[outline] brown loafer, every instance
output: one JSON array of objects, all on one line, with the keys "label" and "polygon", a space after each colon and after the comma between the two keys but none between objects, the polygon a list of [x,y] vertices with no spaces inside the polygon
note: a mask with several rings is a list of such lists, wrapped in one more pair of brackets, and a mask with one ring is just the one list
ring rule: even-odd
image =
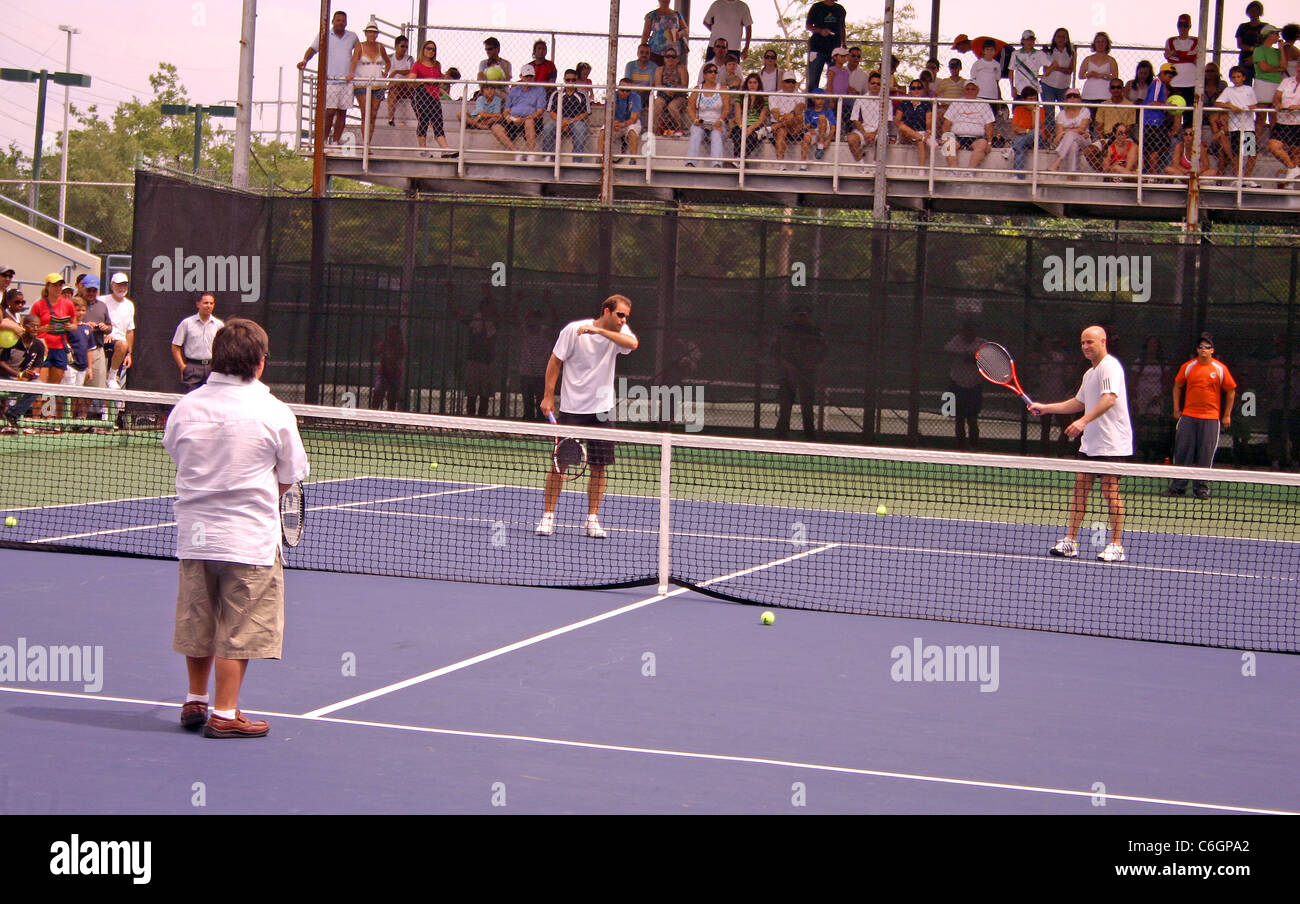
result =
[{"label": "brown loafer", "polygon": [[203,726],[208,719],[208,703],[195,701],[183,704],[180,715],[180,724],[184,727],[191,730],[197,730]]},{"label": "brown loafer", "polygon": [[236,719],[222,719],[214,714],[209,717],[203,731],[205,738],[257,738],[267,735],[270,727],[266,721],[250,721],[240,711],[236,711]]}]

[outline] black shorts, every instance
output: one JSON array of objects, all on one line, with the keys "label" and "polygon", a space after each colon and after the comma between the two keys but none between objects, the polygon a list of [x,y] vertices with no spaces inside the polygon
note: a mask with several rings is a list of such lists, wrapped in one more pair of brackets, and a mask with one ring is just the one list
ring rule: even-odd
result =
[{"label": "black shorts", "polygon": [[[1127,462],[1132,460],[1133,455],[1120,455],[1116,456],[1108,455],[1090,455],[1080,451],[1075,454],[1076,459],[1090,461]],[[1111,476],[1119,478],[1122,475],[1104,474],[1093,474],[1094,477],[1101,476]]]},{"label": "black shorts", "polygon": [[1300,146],[1300,125],[1276,124],[1273,128],[1271,139],[1279,141],[1284,147],[1295,147]]},{"label": "black shorts", "polygon": [[[1230,131],[1230,145],[1234,156],[1240,156],[1241,148],[1242,136],[1248,132],[1241,131]],[[1246,156],[1256,156],[1259,148],[1255,148],[1255,151]],[[1255,133],[1252,129],[1248,133],[1253,137],[1252,138],[1253,143]]]},{"label": "black shorts", "polygon": [[[556,417],[558,424],[563,426],[608,427],[612,425],[611,414],[587,413],[580,414],[561,411],[557,412]],[[615,461],[615,444],[608,440],[582,440],[586,445],[589,465],[607,466]]]},{"label": "black shorts", "polygon": [[965,150],[971,150],[977,141],[984,140],[982,136],[955,136],[958,149]]}]

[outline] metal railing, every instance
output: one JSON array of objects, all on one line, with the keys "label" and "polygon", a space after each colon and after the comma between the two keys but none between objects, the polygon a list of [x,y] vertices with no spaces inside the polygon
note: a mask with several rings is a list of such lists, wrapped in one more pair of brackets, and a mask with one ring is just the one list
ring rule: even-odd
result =
[{"label": "metal railing", "polygon": [[[86,252],[91,252],[91,242],[98,244],[102,242],[101,238],[68,225],[53,217],[49,216],[30,206],[0,194],[0,199],[17,208],[29,217],[39,219],[57,227],[62,226],[65,231],[80,236],[84,240]],[[90,186],[119,185],[122,183],[104,183],[94,182],[88,183],[53,181],[42,180],[40,185],[85,185]],[[30,180],[0,180],[0,184],[30,184]]]}]

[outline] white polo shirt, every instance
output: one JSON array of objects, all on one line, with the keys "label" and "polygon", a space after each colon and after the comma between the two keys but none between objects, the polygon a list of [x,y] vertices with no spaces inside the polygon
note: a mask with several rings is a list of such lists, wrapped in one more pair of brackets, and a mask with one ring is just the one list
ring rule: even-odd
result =
[{"label": "white polo shirt", "polygon": [[181,347],[183,357],[187,360],[207,360],[211,358],[213,340],[217,332],[225,323],[211,314],[206,323],[201,319],[200,314],[196,313],[184,319],[179,323],[172,340],[172,345]]},{"label": "white polo shirt", "polygon": [[99,295],[99,300],[103,301],[107,308],[112,329],[109,338],[110,342],[125,341],[127,332],[136,330],[134,303],[128,298],[124,296],[122,301],[118,302],[112,294],[108,293]]},{"label": "white polo shirt", "polygon": [[1128,456],[1133,454],[1133,438],[1128,407],[1124,368],[1113,355],[1108,355],[1086,372],[1075,398],[1083,404],[1085,413],[1093,409],[1105,394],[1116,394],[1116,402],[1104,414],[1087,424],[1082,435],[1080,451],[1089,456]]},{"label": "white polo shirt", "polygon": [[177,465],[175,514],[178,527],[177,555],[182,560],[224,561],[263,566],[273,566],[281,541],[278,483],[290,484],[308,477],[309,465],[292,411],[261,382],[213,372],[206,384],[180,399],[167,421],[162,444]]},{"label": "white polo shirt", "polygon": [[881,109],[881,99],[879,95],[866,95],[854,101],[850,118],[851,122],[861,121],[865,132],[870,133],[878,131]]},{"label": "white polo shirt", "polygon": [[[574,414],[591,414],[609,411],[614,407],[614,378],[617,355],[630,353],[632,349],[620,346],[604,336],[590,333],[581,335],[577,332],[579,327],[595,325],[593,318],[568,323],[561,331],[552,353],[563,362],[561,390],[561,411]],[[619,333],[636,338],[625,322]]]},{"label": "white polo shirt", "polygon": [[[360,40],[354,31],[344,29],[344,33],[340,38],[331,27],[329,34],[329,57],[327,63],[327,80],[345,80],[351,67],[353,49]],[[311,50],[320,53],[319,34],[317,34],[309,45]]]}]

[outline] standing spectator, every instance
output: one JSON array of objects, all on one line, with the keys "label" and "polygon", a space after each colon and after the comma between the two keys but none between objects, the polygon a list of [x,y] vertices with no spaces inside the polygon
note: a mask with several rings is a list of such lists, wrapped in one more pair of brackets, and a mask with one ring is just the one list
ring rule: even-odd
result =
[{"label": "standing spectator", "polygon": [[1273,469],[1277,470],[1294,465],[1300,450],[1300,352],[1288,347],[1286,334],[1279,334],[1274,337],[1274,356],[1267,362],[1268,412],[1268,450]]},{"label": "standing spectator", "polygon": [[846,45],[846,28],[847,14],[845,8],[833,0],[820,0],[809,9],[806,19],[806,26],[810,34],[808,44],[808,76],[807,85],[809,89],[819,87],[823,68],[832,62],[832,52],[835,48]]},{"label": "standing spectator", "polygon": [[1046,107],[1046,122],[1049,130],[1054,127],[1055,104],[1062,101],[1076,67],[1076,53],[1067,29],[1059,28],[1054,31],[1051,43],[1043,48],[1049,59],[1041,78],[1041,95]]},{"label": "standing spectator", "polygon": [[955,437],[958,450],[978,449],[979,431],[978,417],[982,408],[983,381],[975,361],[975,353],[985,340],[977,335],[975,320],[968,319],[962,323],[960,332],[952,337],[945,345],[944,350],[952,359],[948,391],[953,395],[955,402]]},{"label": "standing spectator", "polygon": [[[949,76],[936,81],[934,87],[935,97],[941,100],[950,102],[964,98],[964,90],[967,80],[961,75],[962,61],[958,58],[954,58],[949,61]],[[941,106],[940,115],[944,112]]]},{"label": "standing spectator", "polygon": [[[725,39],[730,50],[729,55],[739,62],[748,54],[751,41],[753,20],[749,7],[744,0],[714,0],[706,12],[702,21],[705,27],[710,28],[710,45],[718,38]],[[714,58],[706,55],[706,60]]]},{"label": "standing spectator", "polygon": [[1167,461],[1171,447],[1167,401],[1172,385],[1172,370],[1166,361],[1160,338],[1152,333],[1144,339],[1142,356],[1135,363],[1132,370],[1134,388],[1132,412],[1136,419],[1135,427],[1137,451],[1141,460],[1158,463]]},{"label": "standing spectator", "polygon": [[714,61],[705,62],[702,71],[702,86],[697,90],[692,92],[688,101],[688,116],[691,122],[690,141],[686,166],[693,167],[700,156],[703,141],[707,138],[710,144],[711,167],[721,167],[724,154],[724,139],[728,128],[727,121],[730,117],[731,97],[719,92],[717,82],[718,66]]},{"label": "standing spectator", "polygon": [[1178,34],[1166,40],[1164,53],[1165,59],[1175,66],[1176,71],[1170,86],[1170,93],[1183,98],[1187,108],[1182,125],[1191,126],[1196,74],[1197,49],[1199,44],[1199,38],[1189,34],[1192,23],[1190,14],[1184,13],[1178,16],[1177,23]]},{"label": "standing spectator", "polygon": [[216,302],[215,296],[210,293],[203,293],[196,302],[196,313],[185,318],[179,323],[172,339],[172,356],[178,368],[184,392],[189,393],[205,383],[211,370],[212,344],[216,333],[225,323],[213,315]]},{"label": "standing spectator", "polygon": [[[355,33],[347,30],[347,14],[339,10],[333,14],[331,31],[328,38],[327,71],[325,75],[326,108],[324,130],[327,141],[331,140],[334,145],[340,144],[348,110],[353,103],[352,88],[349,82],[349,73],[352,65],[353,51],[359,39]],[[312,41],[303,58],[297,65],[300,70],[304,70],[309,60],[319,52],[319,34]]]},{"label": "standing spectator", "polygon": [[[848,48],[839,47],[832,50],[832,64],[827,70],[825,90],[827,94],[836,95],[847,95],[849,91],[849,71],[848,67],[849,55]],[[837,100],[833,105],[837,107],[841,105]]]},{"label": "standing spectator", "polygon": [[42,374],[42,381],[48,384],[60,384],[67,369],[67,345],[64,337],[75,314],[75,309],[70,299],[63,296],[62,292],[64,281],[60,273],[51,273],[46,277],[41,296],[32,306],[30,313],[39,319],[41,327],[39,337],[46,350],[45,363]]},{"label": "standing spectator", "polygon": [[1260,43],[1260,32],[1265,23],[1261,21],[1264,10],[1263,3],[1253,0],[1247,6],[1245,11],[1249,21],[1238,26],[1235,35],[1240,52],[1238,64],[1246,74],[1246,84],[1252,84],[1255,75],[1254,64],[1254,51]]},{"label": "standing spectator", "polygon": [[[267,356],[268,338],[263,328],[246,319],[232,319],[214,338],[212,372],[207,384],[178,402],[167,421],[162,444],[176,464],[177,555],[180,560],[173,649],[187,658],[188,693],[179,718],[184,728],[199,729],[209,738],[251,738],[265,736],[270,729],[265,721],[249,721],[238,708],[239,691],[250,659],[279,659],[282,651],[284,604],[279,496],[309,475],[309,466],[293,413],[260,382]],[[215,668],[215,696],[209,713],[209,679]]]},{"label": "standing spectator", "polygon": [[992,41],[995,46],[995,56],[1001,59],[1007,46],[1006,42],[999,39],[987,36],[978,36],[972,39],[963,33],[958,35],[951,45],[952,49],[962,53],[972,53],[977,60],[983,56],[983,48],[987,42]]},{"label": "standing spectator", "polygon": [[781,71],[777,65],[778,55],[774,49],[764,50],[762,67],[758,72],[763,91],[767,94],[774,94],[780,89]]},{"label": "standing spectator", "polygon": [[1065,96],[1066,103],[1057,122],[1056,134],[1057,158],[1050,171],[1058,171],[1064,166],[1067,172],[1075,172],[1078,168],[1078,156],[1081,149],[1086,146],[1091,133],[1090,128],[1091,119],[1087,108],[1080,103],[1082,99],[1078,89],[1071,88],[1066,91]]},{"label": "standing spectator", "polygon": [[[545,89],[534,83],[534,68],[527,64],[521,67],[519,83],[509,89],[504,103],[505,117],[503,128],[514,147],[518,150],[516,143],[520,135],[524,135],[527,151],[526,160],[534,161],[537,148],[537,134],[538,122],[542,119],[547,99]],[[515,160],[525,159],[525,154],[516,153]]]},{"label": "standing spectator", "polygon": [[[100,282],[97,276],[90,274],[82,276],[81,293],[87,304],[87,309],[83,321],[91,330],[94,342],[89,355],[88,378],[86,385],[95,388],[105,388],[107,384],[108,359],[105,354],[106,344],[111,337],[112,327],[107,306],[100,296]],[[89,413],[92,418],[107,418],[102,399],[93,399],[90,403]]]},{"label": "standing spectator", "polygon": [[[1068,363],[1068,358],[1061,342],[1044,335],[1039,338],[1038,351],[1030,362],[1037,367],[1036,393],[1044,398],[1058,398],[1068,393],[1073,371]],[[1042,416],[1040,424],[1040,455],[1045,457],[1053,454],[1063,457],[1068,453],[1068,438],[1065,432],[1070,420],[1068,415],[1050,414]],[[1054,445],[1052,441],[1052,427],[1057,426],[1057,438]]]},{"label": "standing spectator", "polygon": [[[1070,438],[1081,437],[1079,457],[1086,460],[1125,461],[1133,456],[1133,441],[1123,366],[1107,349],[1106,331],[1095,324],[1084,330],[1081,337],[1082,353],[1091,365],[1074,397],[1057,403],[1036,403],[1028,408],[1033,415],[1083,413],[1066,427],[1066,433]],[[1077,537],[1086,514],[1088,499],[1098,475],[1090,472],[1078,472],[1075,480],[1066,535],[1051,548],[1050,554],[1073,559],[1078,555]],[[1110,542],[1096,558],[1111,563],[1125,561],[1126,557],[1122,541],[1124,507],[1118,475],[1102,474],[1100,478],[1102,492],[1107,502],[1110,528]]]},{"label": "standing spectator", "polygon": [[384,337],[372,343],[371,353],[376,362],[371,393],[371,408],[377,410],[402,410],[401,397],[407,351],[400,324],[392,321],[386,327]]},{"label": "standing spectator", "polygon": [[1036,36],[1034,31],[1026,29],[1022,34],[1021,45],[1010,53],[1009,67],[1012,89],[1012,97],[1019,98],[1023,96],[1023,92],[1026,87],[1033,87],[1036,96],[1041,96],[1041,72],[1050,62],[1049,55],[1035,46]]},{"label": "standing spectator", "polygon": [[410,78],[410,71],[415,61],[413,56],[408,53],[409,42],[406,36],[398,36],[394,42],[394,53],[389,62],[388,78],[399,80],[390,82],[387,95],[388,126],[395,126],[395,112],[397,103],[404,99],[410,103],[416,86],[401,80]]},{"label": "standing spectator", "polygon": [[828,344],[820,328],[811,321],[811,307],[800,302],[793,307],[793,319],[782,327],[770,348],[780,367],[779,404],[776,432],[778,439],[788,439],[793,407],[797,396],[801,407],[804,433],[808,440],[817,440],[817,426],[815,408],[819,373],[827,352]]},{"label": "standing spectator", "polygon": [[555,84],[558,74],[556,65],[547,58],[548,46],[546,41],[538,38],[533,45],[533,56],[529,63],[533,69],[536,83],[541,84],[547,83]]},{"label": "standing spectator", "polygon": [[1285,169],[1284,180],[1300,184],[1300,81],[1295,74],[1290,74],[1282,81],[1273,101],[1273,106],[1277,113],[1277,122],[1271,132],[1267,148],[1282,164]]},{"label": "standing spectator", "polygon": [[23,333],[22,320],[26,305],[22,289],[14,287],[5,291],[3,295],[3,302],[0,308],[0,329],[5,329],[18,334]]},{"label": "standing spectator", "polygon": [[1125,84],[1125,96],[1128,103],[1138,105],[1144,104],[1153,84],[1156,80],[1153,64],[1146,60],[1140,60],[1136,66],[1134,78]]},{"label": "standing spectator", "polygon": [[[978,100],[979,86],[973,81],[968,81],[964,87],[965,99],[951,104],[945,113],[940,133],[952,132],[956,140],[952,147],[952,153],[946,156],[947,166],[956,169],[959,149],[972,151],[969,165],[971,171],[977,170],[991,147],[995,117],[989,105]],[[974,173],[968,172],[966,176],[971,177]]]},{"label": "standing spectator", "polygon": [[850,117],[848,141],[851,153],[855,161],[866,168],[865,155],[867,148],[876,148],[877,134],[880,126],[881,104],[879,95],[882,78],[879,72],[872,71],[868,83],[868,93],[855,101]]},{"label": "standing spectator", "polygon": [[849,77],[849,93],[859,96],[866,95],[868,88],[868,81],[869,75],[868,70],[862,68],[862,49],[859,45],[849,48],[849,59],[848,63]]},{"label": "standing spectator", "polygon": [[[87,385],[90,365],[89,352],[93,345],[93,332],[83,321],[86,309],[86,303],[84,298],[77,297],[73,299],[74,315],[65,337],[68,347],[68,367],[61,384],[80,387]],[[76,417],[84,417],[87,399],[75,399]]]},{"label": "standing spectator", "polygon": [[[386,49],[378,42],[379,28],[372,20],[363,31],[365,39],[354,46],[347,78],[353,86],[353,91],[361,111],[367,140],[372,141],[379,108],[385,98],[384,79],[388,73],[390,62]],[[366,107],[367,91],[370,96],[370,106]]]},{"label": "standing spectator", "polygon": [[1146,157],[1146,172],[1162,173],[1167,165],[1166,159],[1171,147],[1168,123],[1168,105],[1169,86],[1175,73],[1174,64],[1166,63],[1161,66],[1158,79],[1150,85],[1143,102],[1146,108],[1142,112],[1142,142]]},{"label": "standing spectator", "polygon": [[472,315],[460,311],[457,315],[467,327],[466,356],[466,377],[465,386],[468,416],[487,417],[491,415],[491,403],[494,393],[492,385],[492,366],[495,359],[499,315],[486,284],[476,313]]},{"label": "standing spectator", "polygon": [[[546,367],[544,395],[539,406],[544,416],[555,413],[559,424],[567,426],[607,426],[614,403],[614,378],[616,358],[637,349],[639,342],[627,324],[631,309],[631,299],[615,294],[603,301],[600,317],[571,322],[561,330]],[[606,467],[614,462],[614,445],[605,441],[588,441],[588,515],[583,529],[587,537],[605,539],[608,534],[597,519],[606,484]],[[549,537],[555,530],[555,511],[562,489],[563,477],[548,466],[544,492],[544,511],[535,529],[536,534]],[[555,408],[555,389],[562,376],[561,411]]]},{"label": "standing spectator", "polygon": [[[22,317],[22,331],[16,344],[6,349],[0,349],[0,378],[32,382],[39,381],[41,369],[45,363],[46,349],[38,334],[41,320],[33,314],[27,314]],[[20,427],[20,419],[28,414],[37,396],[33,394],[25,394],[12,401],[5,410],[4,417],[8,424],[5,432],[14,433],[35,434],[35,429]]]},{"label": "standing spectator", "polygon": [[[978,87],[978,98],[988,101],[996,101],[1001,99],[1000,89],[1001,65],[995,58],[995,46],[986,40],[981,50],[981,58],[974,63],[971,70],[971,79]],[[1000,105],[992,102],[989,106],[995,117],[1001,109]],[[969,97],[964,90],[963,99]]]},{"label": "standing spectator", "polygon": [[933,133],[933,103],[921,97],[925,86],[917,79],[909,84],[909,99],[896,103],[895,121],[900,144],[912,143],[916,145],[918,154],[918,165],[924,167],[927,163],[928,142]]},{"label": "standing spectator", "polygon": [[1247,155],[1244,161],[1239,160],[1243,153],[1242,140],[1244,134],[1249,133],[1253,136],[1255,123],[1253,113],[1255,106],[1255,89],[1245,83],[1246,73],[1244,67],[1234,66],[1228,71],[1233,84],[1215,100],[1215,106],[1229,111],[1229,129],[1231,157],[1230,168],[1224,167],[1225,175],[1241,175],[1246,179],[1245,186],[1258,189],[1259,183],[1250,180],[1257,158],[1253,153]]},{"label": "standing spectator", "polygon": [[[457,152],[450,150],[445,135],[441,98],[442,85],[432,82],[427,82],[416,88],[413,105],[417,116],[417,141],[421,149],[420,156],[428,157],[426,138],[430,124],[432,124],[436,144],[445,152],[440,156],[447,158],[456,156]],[[420,57],[410,68],[410,79],[443,79],[444,75],[437,57],[437,43],[428,39],[422,46]]]},{"label": "standing spectator", "polygon": [[782,171],[786,170],[785,157],[786,144],[788,140],[800,141],[805,128],[805,113],[806,105],[802,97],[796,93],[798,81],[797,72],[788,69],[783,76],[781,91],[768,97],[768,103],[773,122],[772,131],[776,155]]},{"label": "standing spectator", "polygon": [[[1260,30],[1260,43],[1254,51],[1254,60],[1255,76],[1253,84],[1256,96],[1256,101],[1261,107],[1271,104],[1282,79],[1287,73],[1281,50],[1278,45],[1280,37],[1278,30],[1272,25],[1264,24]],[[1264,134],[1266,122],[1270,117],[1265,110],[1260,109],[1256,116],[1255,130],[1258,136]]]},{"label": "standing spectator", "polygon": [[563,90],[552,94],[548,103],[543,120],[542,139],[542,149],[547,154],[554,153],[563,134],[571,134],[573,154],[584,154],[588,132],[588,120],[590,116],[590,104],[586,95],[577,90],[577,70],[565,70]]},{"label": "standing spectator", "polygon": [[[687,113],[688,93],[683,90],[659,90],[655,96],[652,127],[665,136],[684,134],[688,122]],[[656,69],[654,84],[655,88],[668,89],[685,88],[689,82],[687,66],[679,62],[679,55],[676,49],[665,49],[662,57],[663,63]]]},{"label": "standing spectator", "polygon": [[481,61],[478,68],[477,81],[486,81],[485,72],[492,67],[500,67],[504,75],[504,81],[513,81],[513,74],[511,62],[500,56],[500,41],[495,37],[490,37],[484,40],[485,59]]},{"label": "standing spectator", "polygon": [[106,386],[110,389],[123,389],[126,373],[133,364],[133,348],[136,325],[135,320],[135,305],[126,295],[129,285],[129,277],[120,271],[110,279],[111,294],[103,299],[107,309],[111,330],[104,350],[109,362]]},{"label": "standing spectator", "polygon": [[637,90],[643,109],[649,100],[649,88],[654,84],[656,71],[659,67],[650,57],[650,44],[642,43],[638,46],[636,59],[628,62],[625,67],[624,78],[641,90]]},{"label": "standing spectator", "polygon": [[[1084,100],[1095,105],[1114,99],[1109,90],[1113,82],[1119,78],[1118,64],[1111,54],[1111,40],[1106,32],[1097,32],[1091,46],[1092,53],[1080,63],[1079,78],[1083,80],[1081,95]],[[1092,113],[1094,120],[1097,112],[1094,106]],[[1122,96],[1123,84],[1121,80],[1120,88]]]},{"label": "standing spectator", "polygon": [[555,325],[554,308],[550,305],[548,292],[547,299],[551,317],[549,321],[546,313],[539,309],[532,309],[525,315],[521,329],[520,348],[518,359],[520,370],[520,386],[524,409],[523,414],[525,419],[532,420],[544,419],[539,406],[545,390],[545,374],[553,344],[552,336]]},{"label": "standing spectator", "polygon": [[0,296],[7,292],[15,274],[15,270],[10,267],[0,265]]},{"label": "standing spectator", "polygon": [[[1202,333],[1195,344],[1196,356],[1178,369],[1173,386],[1173,415],[1177,423],[1174,446],[1174,464],[1211,468],[1221,431],[1229,429],[1237,384],[1226,366],[1214,357],[1215,343],[1210,333]],[[1187,480],[1173,480],[1164,495],[1179,496],[1186,494]],[[1194,482],[1194,496],[1199,499],[1208,499],[1210,495],[1208,484],[1202,479]]]},{"label": "standing spectator", "polygon": [[643,33],[640,40],[651,47],[651,59],[660,66],[666,65],[667,51],[672,50],[676,58],[685,60],[687,52],[688,25],[684,18],[676,11],[671,8],[671,0],[659,0],[659,6],[645,15]]}]

